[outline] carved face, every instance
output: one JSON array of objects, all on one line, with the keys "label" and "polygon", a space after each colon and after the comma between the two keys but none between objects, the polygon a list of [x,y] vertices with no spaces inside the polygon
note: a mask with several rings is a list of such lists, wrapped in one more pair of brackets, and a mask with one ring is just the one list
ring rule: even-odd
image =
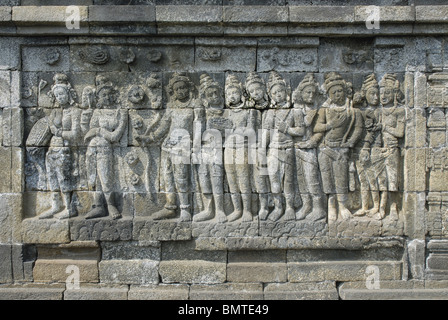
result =
[{"label": "carved face", "polygon": [[69,95],[66,89],[65,89],[61,87],[56,87],[53,92],[55,98],[59,105],[67,105],[69,102]]},{"label": "carved face", "polygon": [[205,90],[204,97],[208,103],[210,105],[217,106],[221,104],[222,102],[222,98],[221,91],[219,88],[215,87],[210,87]]},{"label": "carved face", "polygon": [[226,104],[229,105],[235,105],[241,102],[242,98],[242,94],[240,90],[239,89],[234,87],[231,87],[226,90]]},{"label": "carved face", "polygon": [[312,104],[314,101],[315,96],[316,92],[316,88],[313,86],[309,86],[311,85],[307,86],[302,90],[302,99],[304,103],[308,104]]},{"label": "carved face", "polygon": [[379,103],[379,90],[376,88],[371,88],[367,90],[366,95],[366,100],[369,105],[373,106],[377,106]]},{"label": "carved face", "polygon": [[394,92],[392,88],[387,87],[384,87],[380,88],[380,100],[382,105],[387,105],[393,103],[394,99]]},{"label": "carved face", "polygon": [[180,82],[176,82],[173,86],[173,98],[176,100],[181,100],[179,101],[185,100],[189,98],[189,88],[188,84],[183,81],[178,81]]},{"label": "carved face", "polygon": [[278,84],[277,84],[273,86],[271,90],[271,96],[274,101],[278,104],[281,103],[286,102],[287,98],[287,91],[284,85]]},{"label": "carved face", "polygon": [[343,87],[340,85],[336,85],[332,87],[331,87],[328,93],[329,93],[329,97],[332,101],[334,103],[337,105],[341,106],[344,105],[346,97],[346,94]]},{"label": "carved face", "polygon": [[251,98],[256,101],[262,101],[264,98],[265,94],[265,90],[263,86],[261,84],[257,83],[253,83],[248,86],[248,92]]},{"label": "carved face", "polygon": [[99,107],[110,106],[113,104],[113,94],[112,89],[106,88],[105,88],[98,93],[98,105]]}]

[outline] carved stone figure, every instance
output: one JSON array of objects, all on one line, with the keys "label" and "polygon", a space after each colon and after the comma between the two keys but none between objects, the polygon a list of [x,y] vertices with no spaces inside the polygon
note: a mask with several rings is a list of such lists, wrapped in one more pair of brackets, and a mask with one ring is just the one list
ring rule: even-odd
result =
[{"label": "carved stone figure", "polygon": [[232,124],[232,128],[226,132],[224,154],[224,161],[225,171],[234,209],[234,211],[227,218],[229,222],[235,221],[241,218],[243,222],[249,222],[253,220],[251,209],[252,192],[250,174],[250,164],[253,164],[254,156],[252,152],[256,148],[255,115],[255,110],[244,109],[245,105],[244,89],[242,85],[234,75],[229,75],[226,80],[225,90],[226,104],[225,117],[230,120]]},{"label": "carved stone figure", "polygon": [[319,165],[321,172],[323,191],[329,196],[328,201],[328,214],[329,220],[336,221],[338,209],[340,215],[343,219],[347,219],[351,217],[351,213],[348,207],[349,177],[348,174],[350,150],[358,141],[362,133],[363,120],[360,111],[352,107],[352,102],[347,96],[347,83],[339,74],[333,72],[326,74],[325,79],[324,88],[328,96],[327,100],[322,106],[318,113],[317,121],[313,132],[324,134],[318,157]]},{"label": "carved stone figure", "polygon": [[[103,217],[108,215],[113,219],[120,219],[121,215],[116,206],[114,196],[114,192],[116,177],[116,173],[114,169],[114,147],[119,143],[126,131],[128,114],[127,110],[117,105],[116,90],[111,82],[102,75],[96,77],[96,108],[93,112],[88,131],[84,139],[88,145],[88,149],[86,157],[86,161],[88,177],[89,190],[96,190],[93,207],[86,215],[86,219]],[[105,199],[105,205],[102,198],[103,194]]]},{"label": "carved stone figure", "polygon": [[[372,216],[378,212],[380,207],[380,195],[378,181],[375,168],[378,164],[372,161],[378,160],[370,154],[377,154],[382,143],[381,138],[381,116],[380,105],[379,86],[374,74],[370,74],[364,81],[361,90],[362,101],[365,101],[366,106],[361,106],[361,111],[364,123],[364,130],[360,142],[360,148],[354,155],[361,191],[361,208],[354,214],[357,216],[367,215]],[[369,210],[370,195],[373,203],[373,208]]]},{"label": "carved stone figure", "polygon": [[297,179],[299,190],[302,200],[302,207],[296,214],[296,219],[301,220],[305,219],[313,221],[317,221],[326,218],[327,213],[324,207],[324,195],[322,190],[317,153],[317,147],[324,133],[314,133],[314,128],[317,118],[318,106],[317,101],[317,97],[319,90],[319,85],[315,80],[313,74],[307,74],[293,93],[293,100],[294,106],[290,116],[293,118],[293,124],[289,131],[294,141]]},{"label": "carved stone figure", "polygon": [[254,72],[250,72],[247,77],[245,85],[246,90],[248,97],[247,105],[249,108],[253,108],[262,110],[267,108],[269,104],[269,101],[266,89],[266,85],[264,81],[258,74]]},{"label": "carved stone figure", "polygon": [[76,94],[69,83],[66,74],[56,74],[54,77],[54,84],[51,88],[49,95],[54,104],[52,109],[48,117],[47,123],[52,135],[49,148],[46,154],[46,165],[47,179],[50,191],[52,191],[51,208],[39,216],[39,219],[45,219],[52,218],[57,214],[57,218],[62,219],[66,219],[73,216],[71,205],[71,193],[73,186],[73,172],[72,163],[75,163],[71,148],[76,145],[79,138],[80,130],[80,110],[75,107]]},{"label": "carved stone figure", "polygon": [[146,84],[149,89],[148,97],[149,99],[150,104],[149,108],[152,109],[161,109],[162,105],[162,96],[163,98],[162,89],[162,84],[158,74],[154,73],[151,73],[150,77],[147,79]]},{"label": "carved stone figure", "polygon": [[394,198],[390,197],[391,192],[399,192],[400,170],[401,157],[399,144],[405,133],[405,127],[406,111],[402,103],[403,99],[403,95],[400,89],[400,84],[395,75],[391,74],[385,74],[379,83],[380,89],[380,102],[382,106],[381,124],[383,149],[378,150],[379,153],[371,154],[377,164],[376,171],[379,178],[379,187],[382,192],[380,208],[380,216],[384,219],[386,212],[386,203],[389,202],[390,206],[390,217],[395,220],[398,219],[398,213],[397,204]]},{"label": "carved stone figure", "polygon": [[198,172],[201,191],[204,204],[204,210],[194,216],[194,221],[198,222],[210,220],[216,216],[219,223],[227,222],[227,217],[224,210],[224,200],[223,181],[224,175],[223,152],[223,140],[226,129],[231,129],[233,124],[224,115],[224,100],[222,87],[207,74],[201,75],[200,92],[200,98],[204,107],[205,112],[204,127],[205,130],[202,135],[201,157]]},{"label": "carved stone figure", "polygon": [[154,220],[168,219],[176,217],[177,209],[176,193],[178,197],[180,205],[180,221],[185,222],[191,220],[191,204],[189,198],[191,190],[191,156],[193,133],[193,123],[199,120],[200,114],[200,107],[195,96],[195,88],[193,83],[189,77],[183,73],[176,73],[171,78],[168,85],[168,92],[170,99],[165,113],[160,121],[160,125],[149,136],[149,141],[160,141],[164,138],[162,145],[161,163],[162,163],[161,173],[165,188],[166,196],[166,203],[164,208],[153,215]]},{"label": "carved stone figure", "polygon": [[[289,102],[287,101],[288,91],[288,87],[284,79],[276,72],[271,72],[268,83],[268,91],[273,101],[270,107],[276,108],[265,111],[266,115],[263,119],[262,127],[266,134],[268,150],[267,158],[268,162],[268,172],[272,197],[274,202],[274,210],[268,215],[259,216],[262,221],[268,218],[273,221],[276,221],[285,215],[284,220],[295,220],[294,199],[295,199],[294,180],[294,157],[293,140],[289,132],[292,126],[292,118],[289,116],[291,111]],[[283,200],[282,193],[285,199],[286,208],[283,207]]]}]

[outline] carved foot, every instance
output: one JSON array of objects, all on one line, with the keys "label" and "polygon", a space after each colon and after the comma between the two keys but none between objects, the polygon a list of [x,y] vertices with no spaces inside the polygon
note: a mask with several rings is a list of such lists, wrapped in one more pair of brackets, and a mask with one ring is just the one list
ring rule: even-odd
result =
[{"label": "carved foot", "polygon": [[58,208],[54,209],[53,208],[45,212],[40,215],[39,215],[38,219],[42,219],[40,220],[46,219],[50,219],[54,217],[54,215],[60,211]]},{"label": "carved foot", "polygon": [[398,221],[399,220],[397,206],[395,203],[392,203],[390,207],[390,218],[395,221]]},{"label": "carved foot", "polygon": [[121,215],[115,206],[109,205],[108,208],[109,214],[111,218],[111,219],[116,220],[121,218]]},{"label": "carved foot", "polygon": [[251,212],[249,211],[244,211],[243,214],[242,218],[242,222],[251,222],[253,221],[253,217]]},{"label": "carved foot", "polygon": [[340,205],[340,213],[343,220],[347,220],[351,218],[352,216],[351,212],[346,207],[342,205]]},{"label": "carved foot", "polygon": [[179,221],[182,222],[187,222],[191,221],[191,213],[187,210],[182,209],[180,215]]},{"label": "carved foot", "polygon": [[72,217],[74,217],[74,215],[71,211],[66,209],[67,210],[64,210],[55,216],[57,218],[60,220],[68,219]]},{"label": "carved foot", "polygon": [[193,217],[193,221],[196,222],[201,222],[211,220],[214,216],[212,211],[206,210],[207,211],[203,211]]},{"label": "carved foot", "polygon": [[102,207],[95,207],[90,211],[86,214],[85,219],[92,219],[96,218],[105,217],[107,214],[105,208],[101,206]]},{"label": "carved foot", "polygon": [[375,217],[375,216],[379,211],[379,207],[373,207],[372,209],[368,210],[366,214],[367,214],[367,216],[371,217]]},{"label": "carved foot", "polygon": [[364,216],[367,214],[368,210],[366,210],[362,208],[358,210],[352,215],[359,217]]},{"label": "carved foot", "polygon": [[222,211],[218,211],[217,210],[216,215],[218,218],[218,223],[224,223],[228,221],[226,214]]},{"label": "carved foot", "polygon": [[279,220],[283,214],[283,210],[280,208],[275,208],[269,216],[268,219],[274,222],[275,222]]},{"label": "carved foot", "polygon": [[290,208],[286,208],[285,213],[285,215],[284,220],[287,221],[291,221],[296,219],[296,217],[295,212],[293,208],[289,207]]},{"label": "carved foot", "polygon": [[267,208],[262,208],[258,213],[260,220],[266,220],[269,214],[269,210],[265,209]]},{"label": "carved foot", "polygon": [[171,209],[169,209],[165,208],[157,212],[152,215],[154,221],[155,220],[161,220],[165,219],[174,218],[176,215],[176,211]]},{"label": "carved foot", "polygon": [[326,212],[322,209],[318,209],[313,211],[306,217],[308,221],[312,221],[315,222],[323,220],[326,218]]},{"label": "carved foot", "polygon": [[233,212],[227,217],[228,222],[232,222],[235,221],[239,219],[243,216],[243,212],[238,210]]}]

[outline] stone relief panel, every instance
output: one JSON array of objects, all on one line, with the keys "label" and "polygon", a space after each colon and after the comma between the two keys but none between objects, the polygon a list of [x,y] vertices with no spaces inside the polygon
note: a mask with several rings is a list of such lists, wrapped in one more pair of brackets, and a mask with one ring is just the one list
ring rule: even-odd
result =
[{"label": "stone relief panel", "polygon": [[[172,72],[168,64],[162,64],[161,68],[149,67],[171,58],[164,46],[98,45],[90,46],[74,44],[70,48],[70,68],[64,68],[64,47],[50,46],[36,54],[36,59],[50,67],[40,72],[30,67],[22,73],[22,98],[24,111],[25,189],[29,200],[24,217],[25,233],[30,234],[34,224],[49,232],[53,228],[73,240],[183,240],[206,237],[375,237],[404,235],[406,218],[404,195],[406,144],[410,107],[406,105],[403,73],[373,73],[373,52],[364,41],[353,52],[337,51],[346,68],[340,72],[330,71],[334,67],[323,60],[316,60],[317,43],[311,42],[295,46],[293,55],[287,55],[288,44],[279,51],[275,43],[263,42],[257,61],[263,60],[262,71],[226,72]],[[444,195],[440,175],[446,144],[444,98],[444,77],[434,75],[428,79],[428,141],[427,158],[430,210],[435,218],[441,209],[430,209],[443,204]],[[218,40],[208,42],[203,39],[196,54],[201,64],[228,63],[229,47],[221,48]],[[280,60],[266,61],[274,53],[295,60],[296,54],[301,56],[300,66],[290,69],[286,63],[276,71]],[[319,50],[330,53],[333,42],[326,41]],[[315,59],[306,63],[307,55]],[[225,46],[233,47],[237,43],[231,42]]]}]

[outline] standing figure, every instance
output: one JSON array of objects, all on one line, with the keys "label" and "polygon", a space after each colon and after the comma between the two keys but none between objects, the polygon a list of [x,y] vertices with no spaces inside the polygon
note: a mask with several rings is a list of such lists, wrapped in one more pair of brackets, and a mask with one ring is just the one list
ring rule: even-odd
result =
[{"label": "standing figure", "polygon": [[[375,164],[372,160],[371,153],[376,154],[381,145],[381,114],[379,106],[380,99],[379,94],[379,86],[374,74],[370,74],[364,81],[361,90],[361,99],[366,101],[366,106],[361,108],[364,124],[364,128],[362,136],[359,142],[361,146],[354,155],[361,191],[361,208],[353,214],[357,216],[370,215],[378,213],[380,205],[380,195],[378,181],[375,169]],[[373,208],[369,210],[370,195],[372,198],[373,204]]]},{"label": "standing figure", "polygon": [[54,77],[54,84],[51,88],[49,95],[54,104],[53,108],[48,117],[48,123],[52,136],[46,158],[46,170],[49,187],[52,192],[51,209],[41,214],[38,219],[46,219],[54,217],[57,214],[58,219],[67,219],[74,215],[71,208],[71,195],[73,180],[73,158],[71,147],[75,146],[79,139],[80,127],[80,111],[75,105],[76,94],[69,83],[66,74],[56,74]]},{"label": "standing figure", "polygon": [[191,206],[189,198],[191,191],[191,161],[192,155],[191,150],[193,135],[193,126],[200,116],[201,107],[196,98],[194,85],[190,78],[184,73],[175,73],[171,78],[168,85],[168,93],[170,100],[167,105],[167,109],[160,121],[160,125],[154,131],[149,134],[148,141],[159,141],[164,138],[162,144],[161,163],[162,179],[164,183],[166,195],[166,203],[163,209],[157,212],[153,216],[153,220],[159,220],[172,218],[176,217],[177,209],[178,208],[176,194],[178,197],[180,206],[180,216],[179,221],[184,222],[191,221]]},{"label": "standing figure", "polygon": [[[95,190],[94,202],[91,210],[87,213],[85,218],[89,219],[103,217],[108,215],[113,219],[118,219],[122,217],[116,206],[114,199],[114,189],[117,176],[114,165],[114,147],[119,143],[126,131],[128,115],[127,110],[117,105],[116,90],[111,82],[103,76],[97,76],[96,81],[96,108],[93,112],[88,131],[84,139],[88,146],[86,157],[89,190]],[[105,205],[103,201],[103,195],[105,200]]]},{"label": "standing figure", "polygon": [[397,220],[398,218],[397,202],[390,196],[391,192],[399,191],[400,171],[401,165],[399,144],[405,133],[405,126],[406,112],[404,106],[401,104],[403,100],[403,95],[401,91],[399,82],[394,74],[385,74],[379,84],[380,90],[380,102],[382,106],[381,124],[382,130],[382,138],[383,146],[379,153],[372,154],[372,159],[376,164],[376,169],[379,179],[379,187],[382,192],[380,210],[380,217],[384,219],[386,212],[386,203],[390,202],[390,218]]},{"label": "standing figure", "polygon": [[[277,72],[273,71],[270,75],[267,88],[272,101],[271,105],[272,109],[265,111],[266,115],[263,120],[262,129],[267,132],[267,140],[268,152],[267,156],[268,164],[268,172],[271,191],[274,203],[274,210],[268,215],[260,216],[260,219],[264,220],[269,217],[270,221],[276,221],[285,215],[285,220],[295,220],[294,199],[295,199],[294,166],[294,144],[290,132],[292,125],[292,118],[289,116],[291,111],[290,104],[288,100],[289,91],[286,82]],[[283,207],[283,193],[286,204],[286,208]]]},{"label": "standing figure", "polygon": [[223,91],[222,87],[207,74],[201,75],[200,92],[200,98],[204,107],[205,113],[204,131],[202,135],[201,157],[198,171],[199,179],[204,205],[204,210],[199,213],[194,217],[194,221],[198,222],[210,220],[216,216],[219,223],[227,222],[227,217],[224,211],[224,203],[223,180],[224,176],[223,153],[223,139],[225,134],[225,130],[232,129],[232,122],[224,116],[224,106]]},{"label": "standing figure", "polygon": [[358,141],[362,133],[363,120],[360,111],[352,107],[352,102],[347,96],[347,83],[339,74],[332,72],[325,76],[324,88],[328,96],[328,100],[324,103],[318,112],[318,116],[314,130],[315,133],[323,133],[322,145],[319,151],[318,158],[324,192],[329,195],[328,202],[328,219],[333,221],[337,219],[338,207],[340,215],[344,219],[348,219],[352,216],[348,206],[349,179],[348,174],[350,150]]},{"label": "standing figure", "polygon": [[324,207],[325,200],[321,185],[320,173],[318,164],[317,147],[323,136],[323,133],[315,133],[314,128],[317,118],[318,107],[317,100],[317,96],[319,89],[319,85],[315,80],[313,74],[307,74],[293,93],[293,98],[294,106],[291,115],[293,119],[293,127],[289,130],[294,139],[297,179],[299,190],[302,200],[302,207],[296,214],[296,219],[299,220],[307,219],[313,221],[325,219],[327,213]]},{"label": "standing figure", "polygon": [[269,213],[269,184],[267,162],[267,141],[269,130],[265,130],[262,128],[266,112],[262,113],[261,110],[266,109],[269,104],[265,81],[255,72],[250,72],[246,78],[245,87],[248,98],[246,105],[249,108],[253,110],[252,113],[255,118],[255,127],[258,131],[257,138],[257,152],[255,164],[253,167],[253,177],[256,191],[257,191],[259,199],[259,210],[258,215],[265,219]]},{"label": "standing figure", "polygon": [[226,133],[224,149],[224,161],[225,171],[234,209],[234,210],[228,217],[228,221],[231,222],[242,218],[242,222],[249,222],[253,220],[251,209],[251,204],[252,194],[250,176],[250,157],[255,157],[251,153],[254,149],[256,145],[255,120],[255,110],[245,109],[245,103],[244,90],[242,85],[234,75],[229,75],[226,80],[225,88],[226,104],[225,117],[232,122],[232,128]]}]

